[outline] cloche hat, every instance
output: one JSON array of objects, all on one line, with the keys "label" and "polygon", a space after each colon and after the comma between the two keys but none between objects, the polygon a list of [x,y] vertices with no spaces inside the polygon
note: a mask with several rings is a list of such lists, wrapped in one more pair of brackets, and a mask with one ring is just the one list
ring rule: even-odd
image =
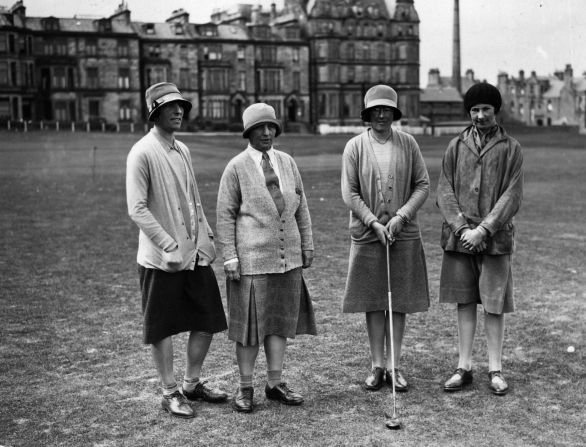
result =
[{"label": "cloche hat", "polygon": [[168,82],[162,82],[150,86],[145,93],[145,98],[147,107],[148,119],[150,122],[152,119],[153,113],[158,110],[162,106],[175,101],[180,103],[184,110],[185,114],[188,114],[192,107],[191,102],[183,98],[176,85]]},{"label": "cloche hat", "polygon": [[369,89],[366,93],[364,99],[365,107],[361,112],[361,117],[363,121],[368,122],[370,121],[369,113],[371,108],[379,106],[385,106],[393,109],[393,116],[395,121],[400,119],[402,117],[402,113],[397,106],[397,94],[395,90],[389,86],[383,84],[379,84]]},{"label": "cloche hat", "polygon": [[274,108],[266,103],[255,103],[245,109],[242,116],[244,129],[243,134],[243,138],[248,138],[248,134],[251,129],[258,125],[266,123],[274,124],[277,128],[275,136],[278,136],[282,131],[281,123],[277,120]]},{"label": "cloche hat", "polygon": [[467,113],[469,113],[472,107],[478,104],[488,104],[494,106],[495,114],[499,112],[502,104],[502,98],[499,90],[494,86],[485,82],[474,84],[474,85],[468,89],[464,96],[464,107]]}]

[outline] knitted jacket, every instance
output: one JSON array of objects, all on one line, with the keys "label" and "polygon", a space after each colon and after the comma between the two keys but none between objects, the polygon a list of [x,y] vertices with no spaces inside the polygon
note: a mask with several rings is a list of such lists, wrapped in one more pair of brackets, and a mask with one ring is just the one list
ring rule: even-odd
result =
[{"label": "knitted jacket", "polygon": [[228,163],[221,178],[217,202],[217,226],[218,240],[221,244],[224,261],[238,257],[240,264],[241,274],[247,275],[277,273],[282,273],[302,266],[302,251],[313,250],[313,243],[310,217],[302,182],[298,169],[292,157],[283,152],[275,150],[281,180],[280,186],[285,202],[285,207],[280,217],[266,185],[264,176],[259,172],[252,159],[244,150]]},{"label": "knitted jacket", "polygon": [[430,186],[428,173],[419,147],[412,136],[393,128],[390,140],[392,145],[389,174],[392,178],[390,198],[386,200],[383,193],[383,184],[387,187],[386,179],[381,179],[375,154],[366,131],[354,137],[347,142],[343,155],[341,186],[343,200],[350,210],[349,230],[353,242],[361,244],[373,242],[379,240],[370,226],[376,219],[385,225],[398,211],[410,221],[404,225],[400,234],[395,237],[399,240],[419,239],[421,237],[417,217],[417,212],[429,195]]},{"label": "knitted jacket", "polygon": [[461,244],[459,235],[464,228],[474,228],[480,224],[488,231],[487,247],[483,254],[496,255],[509,254],[514,251],[514,217],[521,205],[523,190],[523,159],[520,144],[499,127],[498,131],[485,145],[479,153],[476,147],[470,126],[450,142],[443,158],[437,193],[437,203],[444,219],[441,240],[441,247],[447,251],[455,251],[471,254]]},{"label": "knitted jacket", "polygon": [[[212,231],[204,214],[193,170],[189,150],[184,144],[176,140],[176,145],[185,161],[191,181],[193,196],[196,202],[198,223],[197,241],[190,234],[188,197],[180,181],[181,176],[173,167],[168,155],[167,150],[156,136],[153,129],[133,146],[127,157],[126,184],[128,214],[140,229],[137,258],[137,262],[144,267],[158,269],[170,272],[188,269],[194,250],[199,256],[199,265],[209,265],[216,257]],[[176,244],[183,257],[183,265],[168,265],[164,260],[163,252],[172,249]]]}]

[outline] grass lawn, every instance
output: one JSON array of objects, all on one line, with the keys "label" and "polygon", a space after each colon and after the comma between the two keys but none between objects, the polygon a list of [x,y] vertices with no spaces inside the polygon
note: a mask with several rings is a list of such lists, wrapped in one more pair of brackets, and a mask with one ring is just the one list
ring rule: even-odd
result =
[{"label": "grass lawn", "polygon": [[[266,401],[262,389],[266,375],[263,351],[259,356],[255,377],[256,411],[249,415],[233,412],[229,404],[196,403],[197,418],[187,421],[174,419],[160,411],[158,383],[148,348],[142,344],[142,322],[135,260],[138,230],[126,215],[124,177],[126,153],[140,135],[85,133],[0,133],[0,357],[0,446],[380,446],[392,444],[407,446],[586,446],[585,361],[584,327],[586,311],[585,234],[586,208],[586,138],[568,132],[514,131],[525,151],[525,199],[518,217],[517,251],[514,260],[516,312],[507,317],[503,370],[512,388],[506,397],[493,396],[487,389],[487,358],[481,312],[474,352],[476,381],[462,393],[445,394],[440,387],[457,363],[457,333],[454,307],[437,304],[441,250],[439,246],[440,216],[434,202],[441,157],[449,138],[418,137],[432,180],[432,194],[419,214],[428,264],[432,305],[428,313],[409,316],[401,366],[413,389],[398,396],[397,412],[405,427],[398,432],[385,429],[383,412],[391,407],[389,388],[372,393],[361,388],[370,364],[364,315],[340,313],[349,250],[348,213],[340,197],[341,152],[348,135],[328,137],[285,135],[276,142],[295,157],[302,173],[313,221],[316,252],[314,266],[305,273],[315,306],[319,336],[291,339],[286,356],[285,379],[307,399],[302,407],[286,407]],[[194,135],[180,137],[191,149],[205,211],[214,228],[216,191],[223,167],[247,142],[236,135]],[[233,346],[224,332],[215,337],[202,374],[232,394],[239,382]],[[176,336],[176,376],[182,379],[185,335]],[[214,266],[223,292],[224,277],[220,260]]]}]

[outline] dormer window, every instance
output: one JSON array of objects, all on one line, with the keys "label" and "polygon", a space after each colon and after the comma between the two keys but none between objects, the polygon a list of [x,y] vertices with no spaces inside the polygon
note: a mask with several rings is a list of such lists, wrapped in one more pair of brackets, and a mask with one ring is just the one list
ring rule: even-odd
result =
[{"label": "dormer window", "polygon": [[149,23],[145,24],[143,29],[146,34],[151,35],[155,34],[155,28],[154,23]]},{"label": "dormer window", "polygon": [[206,26],[201,29],[201,33],[203,36],[212,37],[216,37],[218,36],[217,27],[213,26]]},{"label": "dormer window", "polygon": [[100,19],[98,22],[98,31],[101,32],[111,32],[112,30],[112,25],[110,20],[108,19]]},{"label": "dormer window", "polygon": [[42,25],[44,30],[47,31],[58,31],[59,29],[59,21],[57,18],[53,17],[49,17],[42,20]]},{"label": "dormer window", "polygon": [[176,23],[175,26],[175,34],[178,35],[184,35],[185,33],[184,27],[182,23]]}]

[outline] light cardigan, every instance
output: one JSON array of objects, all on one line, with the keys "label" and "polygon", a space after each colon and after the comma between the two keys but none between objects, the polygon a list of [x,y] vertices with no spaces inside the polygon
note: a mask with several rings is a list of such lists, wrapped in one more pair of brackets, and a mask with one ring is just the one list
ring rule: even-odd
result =
[{"label": "light cardigan", "polygon": [[302,266],[302,251],[313,250],[313,242],[310,216],[300,174],[293,158],[283,152],[273,149],[281,178],[280,186],[285,202],[285,207],[280,217],[273,200],[266,186],[264,175],[260,173],[252,159],[246,151],[241,152],[227,164],[220,181],[217,203],[217,232],[223,255],[224,261],[239,258],[241,274],[247,275],[277,273],[282,273]]},{"label": "light cardigan", "polygon": [[[192,262],[196,253],[199,258],[198,265],[208,265],[215,259],[216,254],[212,239],[213,233],[204,214],[192,166],[191,157],[188,149],[181,141],[175,140],[175,145],[184,159],[191,186],[196,208],[198,230],[195,242],[191,234],[188,197],[181,180],[181,173],[174,168],[167,151],[166,143],[161,136],[157,136],[157,130],[154,128],[133,146],[127,157],[126,184],[128,215],[140,228],[137,261],[143,267],[163,270],[169,272],[187,270]],[[164,252],[171,250],[177,245],[183,259],[182,264],[170,265],[164,260]]]},{"label": "light cardigan", "polygon": [[430,188],[429,176],[419,147],[412,136],[393,128],[390,140],[392,147],[390,154],[389,173],[392,178],[392,189],[388,191],[386,202],[382,189],[387,187],[386,179],[382,180],[374,152],[368,134],[368,130],[349,140],[346,145],[343,155],[341,186],[343,200],[350,210],[349,230],[352,240],[356,243],[363,244],[378,241],[377,237],[370,225],[377,220],[384,224],[398,213],[408,219],[397,239],[402,240],[418,239],[421,237],[416,213],[428,197]]}]

